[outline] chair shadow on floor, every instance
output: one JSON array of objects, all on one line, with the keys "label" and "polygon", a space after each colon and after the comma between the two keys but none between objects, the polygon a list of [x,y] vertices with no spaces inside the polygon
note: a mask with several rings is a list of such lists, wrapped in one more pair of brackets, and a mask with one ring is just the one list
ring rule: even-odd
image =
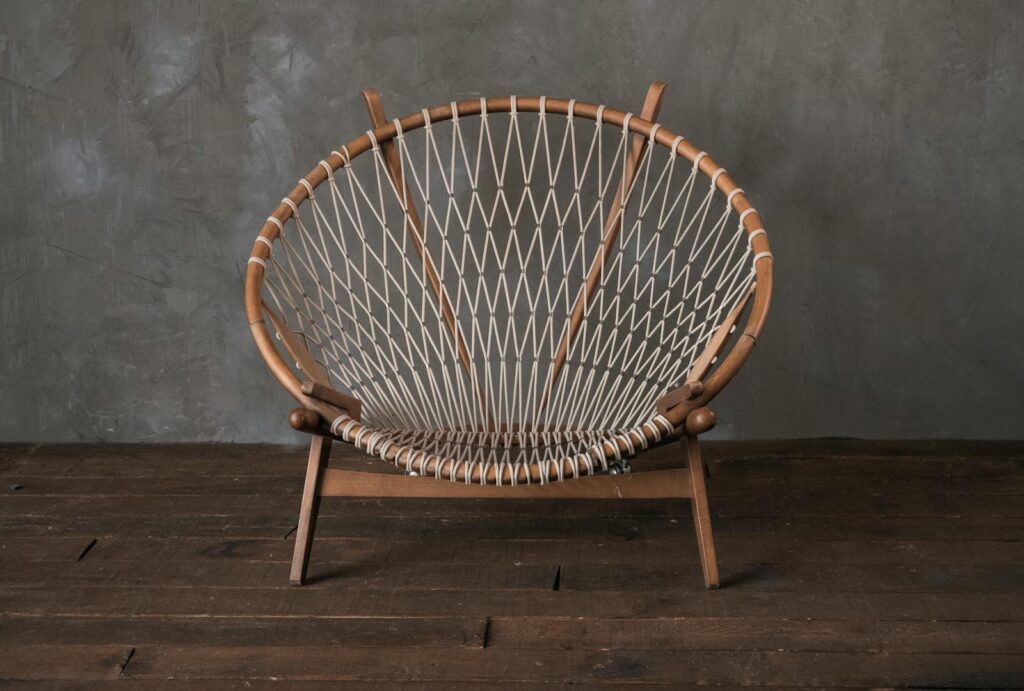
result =
[{"label": "chair shadow on floor", "polygon": [[721,574],[721,584],[720,588],[725,589],[733,587],[741,586],[759,581],[764,574],[771,569],[771,564],[743,564],[730,571],[723,571]]},{"label": "chair shadow on floor", "polygon": [[[320,586],[333,583],[346,584],[352,581],[371,577],[393,567],[415,570],[433,561],[420,550],[411,545],[392,549],[383,563],[368,555],[351,561],[323,562],[313,571],[307,575],[306,584]],[[721,575],[721,588],[743,588],[764,581],[777,581],[780,576],[777,564],[773,560],[756,563],[727,563]],[[700,569],[700,562],[684,561],[668,569],[672,572],[671,578],[679,580],[679,586],[687,590],[692,576],[689,569]],[[622,534],[609,534],[609,540],[620,540],[625,543],[638,539],[638,531],[627,531]],[[562,566],[555,561],[525,557],[523,564],[548,565],[561,570]],[[617,559],[610,562],[594,562],[610,565],[621,563]],[[510,555],[517,550],[509,550]],[[526,540],[539,539],[527,537]],[[670,590],[676,589],[668,585]],[[425,586],[430,587],[429,581]]]}]

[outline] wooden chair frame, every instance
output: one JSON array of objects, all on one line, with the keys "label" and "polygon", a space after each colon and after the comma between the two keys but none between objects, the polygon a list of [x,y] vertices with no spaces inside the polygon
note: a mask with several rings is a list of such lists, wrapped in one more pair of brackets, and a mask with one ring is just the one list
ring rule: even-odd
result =
[{"label": "wooden chair frame", "polygon": [[[719,326],[692,367],[685,384],[659,399],[657,409],[678,430],[685,467],[628,474],[610,474],[544,484],[497,485],[439,481],[435,479],[327,468],[333,439],[340,436],[328,426],[342,413],[358,421],[361,402],[332,388],[326,372],[262,297],[265,261],[284,223],[328,174],[319,164],[296,186],[263,226],[247,270],[245,298],[247,316],[259,351],[277,379],[301,405],[288,416],[292,428],[312,434],[290,578],[296,586],[305,581],[320,500],[326,496],[359,497],[471,498],[650,499],[690,499],[706,588],[719,587],[719,578],[698,435],[714,426],[716,418],[706,404],[732,379],[751,352],[763,328],[768,311],[772,285],[772,260],[761,219],[733,180],[707,154],[658,125],[653,140],[697,164],[728,199],[740,217],[755,256],[756,282]],[[624,122],[637,137],[621,185],[628,186],[636,159],[651,136],[665,86],[658,81],[650,86],[641,115],[635,118],[614,109],[550,98],[518,97],[516,107],[522,112],[570,113],[622,127]],[[404,189],[400,166],[394,165],[393,142],[399,128],[386,118],[377,91],[364,91],[375,139],[388,159],[396,189]],[[436,272],[418,244],[416,215],[409,196],[412,240],[425,262],[425,270],[464,364],[468,364],[462,339]],[[600,268],[601,260],[598,256],[573,312],[573,320],[558,359],[563,361]],[[482,100],[469,100],[428,110],[432,123],[453,118],[453,105],[459,116],[480,114]],[[366,133],[343,146],[351,160],[374,146]],[[273,343],[268,321],[305,377],[299,378]],[[423,111],[397,119],[404,133],[425,125]],[[487,112],[508,112],[513,104],[508,97],[485,99]],[[605,229],[604,252],[609,252],[618,229],[612,222]],[[334,170],[348,162],[335,153],[326,161]],[[748,317],[737,339],[731,337],[744,313]],[[734,341],[728,355],[711,370],[729,342]]]}]

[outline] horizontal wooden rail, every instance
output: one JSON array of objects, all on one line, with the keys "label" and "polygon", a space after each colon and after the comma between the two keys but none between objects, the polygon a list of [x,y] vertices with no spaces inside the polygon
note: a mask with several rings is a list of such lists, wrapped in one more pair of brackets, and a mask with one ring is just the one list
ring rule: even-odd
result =
[{"label": "horizontal wooden rail", "polygon": [[369,472],[329,469],[325,470],[320,492],[321,496],[357,497],[541,499],[545,498],[576,499],[655,499],[692,497],[691,482],[687,468],[616,475],[602,475],[545,484],[527,484],[501,486],[459,483],[428,477],[417,477]]}]

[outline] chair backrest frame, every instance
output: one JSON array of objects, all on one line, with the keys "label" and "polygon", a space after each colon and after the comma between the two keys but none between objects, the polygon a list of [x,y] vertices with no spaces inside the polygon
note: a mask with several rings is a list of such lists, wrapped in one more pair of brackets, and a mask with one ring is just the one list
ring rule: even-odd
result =
[{"label": "chair backrest frame", "polygon": [[[682,425],[688,413],[712,400],[735,375],[748,357],[763,329],[771,301],[773,260],[761,218],[734,180],[707,153],[656,123],[612,108],[551,97],[506,97],[462,101],[413,113],[392,121],[354,139],[329,156],[323,160],[332,171],[336,171],[380,144],[392,141],[400,132],[407,133],[432,123],[487,113],[511,112],[514,106],[517,111],[566,115],[593,120],[617,127],[627,127],[629,131],[652,141],[697,165],[701,173],[711,180],[739,215],[754,257],[755,281],[751,305],[743,327],[728,353],[701,383],[700,393],[669,408],[665,415],[674,426]],[[262,294],[267,258],[284,225],[313,191],[329,177],[325,165],[318,164],[297,184],[262,226],[247,268],[245,292],[246,314],[259,351],[277,380],[301,404],[319,412],[326,420],[338,414],[338,409],[302,393],[302,382],[279,351],[266,322]],[[706,347],[724,348],[728,339],[722,337]]]}]

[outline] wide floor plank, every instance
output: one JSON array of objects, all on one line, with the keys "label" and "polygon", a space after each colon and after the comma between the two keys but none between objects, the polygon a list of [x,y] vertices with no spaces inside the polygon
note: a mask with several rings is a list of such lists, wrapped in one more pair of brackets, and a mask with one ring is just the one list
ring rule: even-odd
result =
[{"label": "wide floor plank", "polygon": [[[319,562],[309,570],[308,588],[332,589],[342,582],[349,587],[395,589],[545,591],[557,586],[561,591],[614,592],[643,591],[682,594],[704,590],[699,563],[692,555],[677,567],[655,567],[645,564],[557,564],[426,562],[419,563]],[[926,570],[916,566],[873,564],[785,563],[740,564],[719,562],[723,583],[736,592],[847,592],[854,589],[862,593],[1016,593],[1024,581],[1024,564],[994,568],[987,565],[950,565]],[[129,562],[91,561],[87,558],[79,562],[26,561],[4,579],[9,588],[43,585],[94,585],[187,587],[200,583],[209,587],[269,588],[280,585],[284,565],[271,562],[222,561],[206,560],[167,562],[141,560]]]},{"label": "wide floor plank", "polygon": [[503,681],[574,683],[627,683],[635,680],[685,684],[738,684],[791,685],[805,683],[814,686],[849,684],[866,686],[914,684],[927,677],[933,685],[992,689],[1024,686],[1024,655],[1000,655],[829,653],[793,653],[769,651],[671,651],[647,650],[587,651],[532,651],[525,658],[497,648],[466,651],[460,654],[440,657],[434,651],[324,647],[153,647],[141,648],[123,674],[130,678],[220,679],[225,678],[392,681],[398,679],[438,680],[457,679],[486,683]]},{"label": "wide floor plank", "polygon": [[[966,515],[974,517],[1024,518],[1024,501],[1013,495],[938,494],[925,493],[888,495],[851,490],[842,493],[826,492],[784,494],[763,492],[758,494],[712,496],[712,514],[721,518],[771,517],[819,517],[824,518],[869,515],[888,517],[956,517]],[[124,518],[157,514],[184,517],[226,517],[257,513],[284,513],[294,511],[299,498],[274,494],[122,496],[116,495],[35,495],[15,493],[0,494],[0,504],[5,514],[63,517],[87,514],[105,518]],[[688,515],[686,501],[658,500],[614,501],[605,505],[595,500],[498,500],[489,508],[487,500],[434,500],[419,501],[400,500],[387,508],[403,516],[444,519],[451,515],[467,521],[499,517],[556,516],[564,521],[609,511],[614,505],[623,505],[622,514],[644,517]],[[322,501],[321,516],[355,518],[379,515],[379,506],[391,501],[351,502],[329,496]],[[421,482],[438,482],[432,478],[421,478]],[[448,503],[454,507],[446,512]]]},{"label": "wide floor plank", "polygon": [[[461,540],[433,541],[425,551],[423,542],[393,535],[385,538],[317,536],[316,560],[326,563],[368,562],[381,565],[437,562],[482,563],[560,563],[643,564],[647,566],[675,566],[689,562],[696,544],[694,537],[681,530],[678,536],[647,540],[605,536]],[[822,562],[834,564],[939,565],[964,565],[1018,566],[1024,562],[1024,541],[988,540],[803,540],[786,537],[749,537],[727,533],[717,538],[718,552],[733,563],[745,564]],[[289,563],[292,557],[292,541],[279,537],[249,538],[187,537],[130,537],[114,535],[96,538],[76,537],[0,538],[0,564],[32,560],[76,561],[88,555],[89,562],[155,560],[166,562],[205,560]]]},{"label": "wide floor plank", "polygon": [[963,653],[1024,655],[1024,623],[943,621],[939,622],[901,622],[870,620],[852,620],[701,617],[670,617],[619,619],[591,617],[494,617],[490,622],[487,646],[520,650],[649,650],[764,650],[802,652],[941,653]]},{"label": "wide floor plank", "polygon": [[28,644],[0,642],[0,681],[61,679],[70,680],[113,680],[118,678],[134,653],[134,648],[120,645],[67,645],[50,642],[43,644]]},{"label": "wide floor plank", "polygon": [[1024,603],[1019,594],[919,593],[865,593],[755,592],[732,589],[709,593],[697,590],[684,596],[666,591],[584,592],[544,590],[503,591],[499,590],[345,589],[343,582],[326,597],[324,588],[279,586],[255,589],[231,587],[66,586],[58,590],[44,586],[0,590],[0,612],[40,616],[58,614],[87,616],[96,612],[112,615],[205,616],[292,616],[313,618],[335,616],[437,616],[457,613],[461,616],[561,616],[619,618],[686,617],[850,619],[855,620],[1024,622]]},{"label": "wide floor plank", "polygon": [[331,645],[349,647],[382,647],[398,641],[405,648],[482,648],[488,625],[487,617],[320,617],[312,626],[309,618],[256,616],[224,617],[198,616],[187,617],[143,616],[63,616],[3,615],[0,619],[0,640],[10,640],[25,644],[93,645],[120,641],[134,646],[156,644],[250,645],[255,646],[275,645],[285,640],[290,645]]}]

